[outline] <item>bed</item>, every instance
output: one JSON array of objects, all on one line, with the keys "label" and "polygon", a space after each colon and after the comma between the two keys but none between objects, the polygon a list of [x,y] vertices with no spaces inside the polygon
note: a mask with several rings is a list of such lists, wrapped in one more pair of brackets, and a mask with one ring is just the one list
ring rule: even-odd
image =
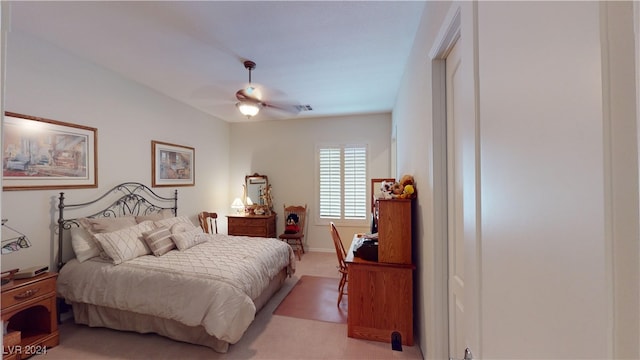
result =
[{"label": "bed", "polygon": [[[102,327],[142,333],[155,333],[175,340],[206,346],[222,353],[239,340],[252,322],[256,314],[282,286],[285,279],[295,271],[295,254],[289,245],[276,239],[205,233],[188,218],[177,214],[177,189],[172,197],[162,197],[143,184],[131,182],[118,185],[95,200],[76,204],[65,204],[64,192],[58,198],[58,268],[57,293],[64,303],[71,306],[75,322],[93,327]],[[88,215],[65,218],[65,212],[79,213],[95,206],[101,209]]]}]

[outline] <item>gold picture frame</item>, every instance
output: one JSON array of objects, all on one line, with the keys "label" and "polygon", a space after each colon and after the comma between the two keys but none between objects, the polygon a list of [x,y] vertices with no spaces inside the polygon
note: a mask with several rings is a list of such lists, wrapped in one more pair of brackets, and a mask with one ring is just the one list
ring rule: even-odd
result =
[{"label": "gold picture frame", "polygon": [[33,190],[87,188],[94,188],[98,186],[97,167],[97,129],[90,127],[44,118],[9,112],[4,112],[2,143],[3,177],[3,191],[20,190]]},{"label": "gold picture frame", "polygon": [[152,140],[152,187],[195,186],[195,149],[191,147]]}]

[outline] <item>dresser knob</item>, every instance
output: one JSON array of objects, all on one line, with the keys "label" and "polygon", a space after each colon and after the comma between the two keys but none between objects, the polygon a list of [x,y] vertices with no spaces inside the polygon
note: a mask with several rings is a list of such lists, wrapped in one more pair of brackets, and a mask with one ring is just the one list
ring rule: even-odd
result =
[{"label": "dresser knob", "polygon": [[33,296],[34,295],[41,289],[37,288],[35,289],[31,289],[19,294],[14,295],[14,298],[18,300],[23,300]]}]

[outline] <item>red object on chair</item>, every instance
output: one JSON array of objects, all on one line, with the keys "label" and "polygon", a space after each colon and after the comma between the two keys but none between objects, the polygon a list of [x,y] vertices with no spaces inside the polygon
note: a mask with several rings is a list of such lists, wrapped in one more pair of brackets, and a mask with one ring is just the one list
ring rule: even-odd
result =
[{"label": "red object on chair", "polygon": [[[279,239],[286,242],[291,245],[296,253],[298,260],[301,260],[301,254],[305,252],[303,242],[307,209],[306,203],[304,206],[289,206],[283,205],[284,209],[285,223],[285,232],[279,236]],[[297,218],[299,221],[290,224],[291,220]]]}]

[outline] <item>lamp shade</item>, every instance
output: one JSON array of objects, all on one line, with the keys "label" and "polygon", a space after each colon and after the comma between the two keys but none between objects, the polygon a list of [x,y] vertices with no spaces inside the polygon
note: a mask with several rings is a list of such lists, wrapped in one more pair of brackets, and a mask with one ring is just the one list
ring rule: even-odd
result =
[{"label": "lamp shade", "polygon": [[231,207],[234,209],[239,213],[243,208],[244,210],[244,205],[241,199],[239,198],[235,198],[231,205]]},{"label": "lamp shade", "polygon": [[261,106],[260,103],[248,101],[241,101],[237,103],[236,102],[236,106],[242,114],[248,117],[248,118],[257,115],[260,110]]}]

